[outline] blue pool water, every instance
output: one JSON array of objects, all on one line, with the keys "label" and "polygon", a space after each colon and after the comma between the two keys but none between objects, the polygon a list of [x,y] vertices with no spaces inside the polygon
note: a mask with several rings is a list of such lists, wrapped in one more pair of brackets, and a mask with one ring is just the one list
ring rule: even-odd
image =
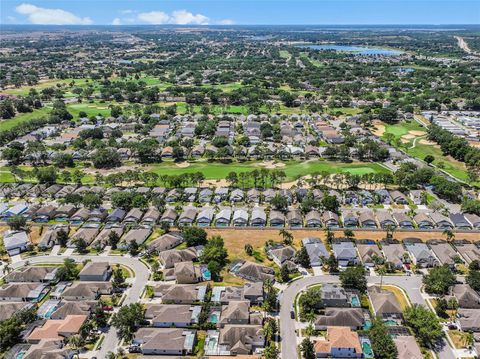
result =
[{"label": "blue pool water", "polygon": [[363,328],[365,330],[369,330],[371,328],[372,324],[370,320],[366,320],[364,325]]},{"label": "blue pool water", "polygon": [[215,324],[219,323],[218,322],[218,315],[214,313],[210,315],[209,322]]},{"label": "blue pool water", "polygon": [[373,358],[373,351],[370,343],[366,341],[362,341],[362,350],[363,352],[365,357],[369,358]]},{"label": "blue pool water", "polygon": [[323,50],[330,50],[346,52],[350,52],[356,55],[375,55],[392,56],[399,55],[403,52],[400,51],[382,48],[370,47],[357,46],[343,45],[330,44],[318,45],[310,44],[312,45],[298,45],[298,47],[305,48],[322,51]]},{"label": "blue pool water", "polygon": [[211,280],[211,273],[208,269],[204,268],[206,269],[202,269],[202,276],[204,280]]},{"label": "blue pool water", "polygon": [[25,352],[21,351],[23,352],[20,352],[15,355],[15,359],[23,359],[23,358],[25,354]]},{"label": "blue pool water", "polygon": [[351,299],[351,303],[352,307],[360,307],[361,305],[360,306],[360,301],[358,297],[359,296],[353,296]]}]

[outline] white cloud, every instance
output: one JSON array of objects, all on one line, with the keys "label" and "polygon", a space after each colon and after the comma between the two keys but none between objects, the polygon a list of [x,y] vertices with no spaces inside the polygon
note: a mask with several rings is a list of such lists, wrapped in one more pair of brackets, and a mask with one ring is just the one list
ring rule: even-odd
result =
[{"label": "white cloud", "polygon": [[136,12],[135,10],[127,9],[123,10],[121,10],[120,13],[123,14],[131,14]]},{"label": "white cloud", "polygon": [[207,25],[209,22],[209,18],[201,14],[194,14],[185,10],[178,10],[174,11],[170,14],[160,11],[155,11],[140,13],[137,15],[137,19],[142,22],[152,24],[167,24],[190,25]]},{"label": "white cloud", "polygon": [[114,20],[113,18],[112,25],[121,25],[122,23],[120,18],[115,18]]},{"label": "white cloud", "polygon": [[170,16],[167,14],[163,12],[159,11],[150,11],[152,12],[147,12],[138,14],[138,19],[141,21],[151,24],[166,24],[170,21]]},{"label": "white cloud", "polygon": [[13,16],[7,16],[7,20],[10,22],[15,22],[17,19]]},{"label": "white cloud", "polygon": [[171,23],[172,22],[173,24],[186,25],[190,24],[203,25],[208,25],[209,19],[209,18],[201,14],[194,14],[185,10],[179,10],[173,12],[171,17],[172,17]]},{"label": "white cloud", "polygon": [[230,19],[226,19],[219,21],[219,24],[222,25],[233,25],[234,23],[234,21]]},{"label": "white cloud", "polygon": [[70,12],[60,9],[53,9],[38,7],[34,5],[26,3],[22,3],[16,7],[16,12],[20,14],[28,16],[28,21],[33,24],[56,25],[86,25],[94,23],[89,17],[82,18],[77,16]]}]

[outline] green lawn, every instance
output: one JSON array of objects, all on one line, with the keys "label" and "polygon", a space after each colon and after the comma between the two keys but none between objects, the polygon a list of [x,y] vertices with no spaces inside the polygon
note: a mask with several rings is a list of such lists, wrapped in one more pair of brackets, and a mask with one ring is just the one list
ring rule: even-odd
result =
[{"label": "green lawn", "polygon": [[287,50],[280,50],[279,53],[280,57],[284,59],[288,59],[292,56],[291,55]]},{"label": "green lawn", "polygon": [[[277,168],[284,171],[287,176],[286,181],[292,181],[299,177],[308,175],[317,172],[325,171],[331,173],[348,172],[354,174],[376,173],[389,172],[386,168],[376,163],[345,163],[315,160],[304,161],[293,160],[284,162],[286,166]],[[200,162],[192,162],[188,168],[181,168],[170,162],[165,162],[153,165],[152,171],[160,175],[168,174],[169,175],[179,175],[185,173],[202,172],[208,180],[223,179],[232,171],[238,172],[248,172],[262,168],[257,161],[235,162],[226,164],[215,162],[211,163],[204,161]]]},{"label": "green lawn", "polygon": [[[421,143],[421,139],[426,137],[425,136],[418,137],[415,143],[415,147],[412,147],[414,139],[410,139],[408,142],[400,144],[401,149],[411,156],[423,160],[428,155],[432,155],[435,159],[433,163],[436,166],[441,168],[449,174],[463,181],[468,182],[468,176],[465,164],[450,157],[444,155],[439,147],[434,145],[426,144]],[[425,127],[422,126],[417,122],[413,120],[411,121],[403,121],[397,124],[385,124],[385,132],[381,138],[386,139],[386,134],[390,133],[394,135],[395,139],[399,139],[410,131],[428,131]]]},{"label": "green lawn", "polygon": [[1,121],[0,122],[0,131],[8,130],[21,123],[30,121],[34,119],[40,118],[46,115],[50,110],[49,108],[41,108],[29,113],[25,113],[19,114],[13,118]]}]

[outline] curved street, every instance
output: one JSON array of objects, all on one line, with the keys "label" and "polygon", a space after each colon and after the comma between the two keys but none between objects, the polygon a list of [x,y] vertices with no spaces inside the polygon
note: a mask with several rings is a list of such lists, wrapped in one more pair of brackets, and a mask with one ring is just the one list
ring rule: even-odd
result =
[{"label": "curved street", "polygon": [[[315,284],[330,283],[339,283],[339,277],[334,275],[307,276],[293,281],[280,293],[279,300],[281,306],[279,316],[280,323],[281,353],[282,359],[288,359],[297,358],[297,344],[296,321],[290,317],[290,312],[293,308],[294,301],[298,293]],[[150,276],[149,268],[137,258],[105,255],[101,256],[85,255],[56,256],[44,255],[29,258],[12,264],[14,270],[27,264],[54,263],[62,263],[65,259],[70,258],[78,262],[89,260],[96,262],[103,262],[107,261],[112,264],[119,264],[130,268],[136,274],[131,286],[125,293],[126,297],[123,303],[127,305],[138,301]],[[422,276],[383,276],[383,283],[397,286],[404,289],[411,303],[426,305],[426,303],[421,291],[422,283]],[[109,351],[115,352],[120,343],[115,330],[111,327],[107,333],[100,349],[89,354],[104,359]],[[437,352],[439,359],[454,359],[455,355],[445,339]],[[382,278],[378,276],[367,276],[368,284],[378,284]]]},{"label": "curved street", "polygon": [[[332,275],[322,275],[318,276],[305,277],[294,281],[282,292],[279,300],[281,306],[279,320],[280,318],[281,355],[282,359],[288,359],[297,358],[297,344],[296,321],[290,317],[290,311],[293,310],[293,304],[298,293],[315,284],[330,283],[339,283],[339,277]],[[426,305],[425,300],[421,293],[422,277],[418,276],[383,276],[383,284],[388,284],[397,286],[401,288],[406,292],[411,303]],[[440,359],[454,359],[455,356],[452,350],[444,340],[437,353]],[[368,284],[376,284],[380,283],[381,278],[377,276],[367,277]]]},{"label": "curved street", "polygon": [[[65,259],[69,258],[79,262],[90,260],[93,262],[108,262],[112,264],[119,264],[130,268],[134,273],[135,277],[131,285],[125,293],[126,297],[123,304],[127,305],[138,301],[150,276],[150,272],[146,265],[137,258],[118,256],[79,255],[61,256],[55,256],[45,255],[43,256],[31,257],[13,264],[10,266],[14,269],[24,266],[27,262],[31,264],[48,263],[62,263]],[[105,338],[100,349],[96,352],[92,352],[92,356],[96,356],[104,359],[109,351],[115,352],[119,343],[119,339],[114,328],[110,328],[105,334]]]}]

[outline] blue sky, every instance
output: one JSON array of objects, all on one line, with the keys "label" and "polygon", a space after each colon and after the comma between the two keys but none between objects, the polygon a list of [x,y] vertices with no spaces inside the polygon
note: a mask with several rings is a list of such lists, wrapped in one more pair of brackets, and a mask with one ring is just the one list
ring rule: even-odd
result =
[{"label": "blue sky", "polygon": [[34,0],[30,1],[0,0],[0,22],[6,24],[87,24],[192,24],[196,25],[219,24],[243,24],[247,25],[258,24],[384,24],[480,24],[480,0],[464,0],[341,0],[161,0]]}]

